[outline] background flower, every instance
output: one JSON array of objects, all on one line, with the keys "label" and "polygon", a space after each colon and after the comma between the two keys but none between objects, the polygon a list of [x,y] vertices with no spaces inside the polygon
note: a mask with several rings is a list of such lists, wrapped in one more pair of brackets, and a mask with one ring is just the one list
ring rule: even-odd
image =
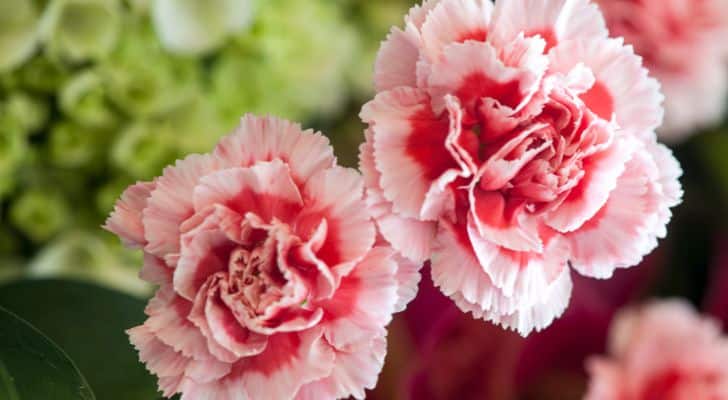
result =
[{"label": "background flower", "polygon": [[591,359],[589,365],[591,379],[587,399],[649,399],[654,398],[677,399],[700,398],[720,398],[728,396],[728,376],[724,367],[728,359],[728,339],[721,334],[720,327],[715,321],[699,316],[691,306],[678,300],[648,304],[640,308],[621,312],[612,324],[610,338],[610,356]]},{"label": "background flower", "polygon": [[692,1],[688,0],[650,1],[620,0],[597,0],[606,17],[609,28],[613,35],[624,37],[626,42],[634,46],[636,52],[644,58],[645,65],[661,83],[665,97],[665,122],[658,132],[663,140],[673,142],[682,140],[699,129],[715,125],[721,120],[728,97],[728,46],[721,38],[728,34],[728,4],[720,0]]}]

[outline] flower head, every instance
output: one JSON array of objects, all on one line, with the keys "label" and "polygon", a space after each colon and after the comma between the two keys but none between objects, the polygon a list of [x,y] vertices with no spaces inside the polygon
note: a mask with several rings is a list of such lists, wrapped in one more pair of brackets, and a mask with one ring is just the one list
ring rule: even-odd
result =
[{"label": "flower head", "polygon": [[728,46],[723,39],[728,33],[728,4],[723,0],[649,0],[645,1],[629,0],[598,0],[612,35],[624,37],[626,42],[633,45],[637,53],[642,56],[650,73],[660,81],[665,95],[665,123],[658,131],[662,139],[673,141],[683,139],[698,129],[707,127],[720,121],[728,98]]},{"label": "flower head", "polygon": [[149,370],[158,376],[160,388],[167,396],[181,391],[183,399],[276,398],[326,399],[352,396],[363,399],[365,389],[374,386],[385,355],[385,327],[394,312],[412,298],[418,278],[417,268],[388,247],[375,245],[375,229],[363,202],[363,184],[357,172],[337,166],[327,138],[282,120],[247,116],[235,133],[222,139],[212,154],[193,155],[166,169],[162,177],[129,187],[105,225],[129,246],[143,248],[146,260],[140,276],[161,286],[147,308],[148,321],[128,332]]},{"label": "flower head", "polygon": [[433,281],[465,311],[525,333],[545,327],[567,307],[571,286],[569,263],[583,275],[607,279],[616,268],[635,265],[656,246],[670,217],[669,208],[680,202],[679,166],[668,150],[657,144],[654,131],[663,117],[658,82],[648,77],[639,57],[622,40],[609,38],[599,9],[587,0],[516,0],[492,2],[481,0],[428,1],[410,11],[404,30],[394,28],[378,54],[375,77],[378,95],[362,109],[361,117],[369,126],[366,143],[361,147],[361,166],[368,184],[368,201],[384,237],[406,256],[418,261],[432,257]]},{"label": "flower head", "polygon": [[699,316],[692,307],[680,301],[674,300],[654,303],[639,309],[628,310],[617,316],[611,328],[610,345],[610,357],[600,357],[590,360],[588,366],[592,377],[586,400],[637,400],[660,399],[672,400],[689,399],[720,399],[728,397],[728,373],[725,366],[728,361],[728,341],[715,321]]}]

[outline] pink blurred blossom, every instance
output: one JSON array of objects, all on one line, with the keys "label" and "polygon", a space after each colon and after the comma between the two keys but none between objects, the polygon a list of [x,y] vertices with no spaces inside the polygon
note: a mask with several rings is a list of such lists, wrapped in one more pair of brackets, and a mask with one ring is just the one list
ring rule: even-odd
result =
[{"label": "pink blurred blossom", "polygon": [[159,388],[166,397],[181,392],[183,400],[304,399],[365,398],[364,389],[374,388],[386,354],[386,327],[394,312],[402,310],[415,293],[419,278],[418,267],[395,253],[390,247],[376,244],[375,227],[364,204],[362,179],[356,171],[336,166],[332,148],[325,137],[283,120],[246,116],[233,134],[222,139],[211,154],[192,155],[165,170],[161,178],[131,186],[122,196],[105,227],[120,236],[127,245],[143,249],[146,260],[140,277],[161,286],[146,308],[147,321],[127,332],[149,370],[159,378]]},{"label": "pink blurred blossom", "polygon": [[724,0],[597,0],[605,15],[609,29],[614,36],[623,36],[627,42],[635,47],[635,51],[644,58],[644,62],[650,73],[660,81],[665,95],[665,123],[659,132],[661,138],[670,141],[678,141],[701,128],[707,127],[720,121],[724,112],[728,93],[728,43],[725,39],[728,34],[728,3]]},{"label": "pink blurred blossom", "polygon": [[546,327],[567,308],[572,288],[570,264],[581,275],[608,279],[616,269],[637,265],[665,234],[671,207],[680,202],[680,167],[668,149],[656,143],[654,130],[662,123],[662,98],[657,81],[649,77],[638,56],[619,39],[609,38],[602,15],[589,0],[500,0],[493,5],[489,0],[431,0],[410,10],[403,29],[393,28],[380,50],[374,71],[378,95],[362,108],[361,118],[370,125],[359,154],[367,188],[367,201],[382,235],[394,248],[417,263],[431,258],[433,282],[464,311],[526,334]]},{"label": "pink blurred blossom", "polygon": [[591,378],[586,400],[645,400],[658,399],[662,400],[723,399],[728,398],[728,338],[724,337],[717,321],[701,316],[688,304],[678,300],[671,300],[651,303],[640,308],[627,310],[620,313],[612,324],[609,343],[610,356],[591,359],[588,366]]},{"label": "pink blurred blossom", "polygon": [[469,399],[513,400],[517,399],[562,400],[581,399],[586,388],[587,377],[584,367],[586,357],[605,352],[609,324],[617,310],[627,304],[638,301],[654,283],[662,264],[662,254],[654,253],[638,268],[618,271],[611,280],[601,281],[574,276],[573,304],[560,319],[547,329],[524,338],[514,333],[466,317],[426,279],[422,281],[419,294],[402,316],[406,321],[418,355],[412,358],[409,371],[400,379],[403,385],[397,398],[422,400]]}]

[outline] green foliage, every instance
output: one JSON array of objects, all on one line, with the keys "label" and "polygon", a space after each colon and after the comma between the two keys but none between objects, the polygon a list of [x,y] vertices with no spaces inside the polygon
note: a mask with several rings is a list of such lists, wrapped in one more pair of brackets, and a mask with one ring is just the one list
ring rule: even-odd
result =
[{"label": "green foliage", "polygon": [[44,399],[67,400],[91,400],[96,399],[84,377],[64,352],[49,339],[31,325],[0,306],[0,398],[8,400],[23,400]]},{"label": "green foliage", "polygon": [[[75,363],[87,379],[88,383],[97,397],[106,400],[145,400],[158,398],[154,380],[139,362],[135,351],[129,343],[124,331],[142,322],[144,301],[114,291],[87,284],[55,280],[23,281],[0,287],[0,305],[27,320],[61,347]],[[40,386],[47,384],[52,376],[35,370],[31,378],[33,384]],[[21,397],[21,399],[90,399],[94,397],[56,397],[52,395],[31,397]],[[0,320],[0,335],[7,330],[4,322]],[[21,360],[34,360],[26,355],[16,355]],[[0,343],[0,349],[7,347],[5,337]]]}]

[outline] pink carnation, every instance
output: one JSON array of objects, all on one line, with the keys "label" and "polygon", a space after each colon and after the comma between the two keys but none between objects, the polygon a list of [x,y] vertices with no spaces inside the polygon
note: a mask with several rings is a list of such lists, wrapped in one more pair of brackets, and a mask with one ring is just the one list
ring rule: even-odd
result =
[{"label": "pink carnation", "polygon": [[566,308],[572,287],[569,264],[582,275],[607,279],[615,269],[635,265],[657,245],[657,238],[665,236],[671,207],[680,202],[680,167],[668,149],[656,143],[654,129],[660,125],[663,113],[658,83],[647,75],[639,57],[619,39],[610,39],[599,9],[587,0],[501,0],[494,5],[488,0],[432,0],[410,10],[404,29],[394,28],[378,53],[375,76],[378,95],[362,109],[361,118],[370,125],[359,157],[368,190],[367,200],[383,236],[399,251],[416,262],[431,258],[433,281],[465,311],[523,333],[548,326]]},{"label": "pink carnation", "polygon": [[623,36],[627,43],[634,45],[636,52],[642,56],[649,70],[661,83],[666,97],[665,106],[666,112],[665,123],[659,132],[661,138],[673,141],[682,139],[696,130],[719,122],[722,117],[728,93],[728,43],[725,39],[728,35],[728,3],[724,0],[596,0],[604,12],[610,32],[616,36]]},{"label": "pink carnation", "polygon": [[127,332],[149,370],[159,378],[159,387],[166,397],[182,392],[182,399],[330,399],[348,397],[364,398],[364,389],[374,387],[386,353],[385,330],[393,312],[400,310],[414,295],[419,275],[416,266],[395,254],[391,247],[375,245],[375,227],[364,205],[362,177],[355,171],[339,167],[326,137],[285,121],[247,116],[234,134],[222,139],[212,154],[190,156],[165,170],[163,175],[152,182],[135,184],[125,192],[105,226],[128,245],[144,249],[145,261],[140,277],[161,286],[146,309],[147,322]]},{"label": "pink carnation", "polygon": [[586,400],[709,400],[728,399],[728,338],[721,335],[721,331],[716,321],[701,317],[688,305],[680,301],[674,300],[655,303],[641,309],[627,311],[618,316],[612,326],[610,340],[611,358],[598,357],[589,361],[588,367],[592,378]]}]

